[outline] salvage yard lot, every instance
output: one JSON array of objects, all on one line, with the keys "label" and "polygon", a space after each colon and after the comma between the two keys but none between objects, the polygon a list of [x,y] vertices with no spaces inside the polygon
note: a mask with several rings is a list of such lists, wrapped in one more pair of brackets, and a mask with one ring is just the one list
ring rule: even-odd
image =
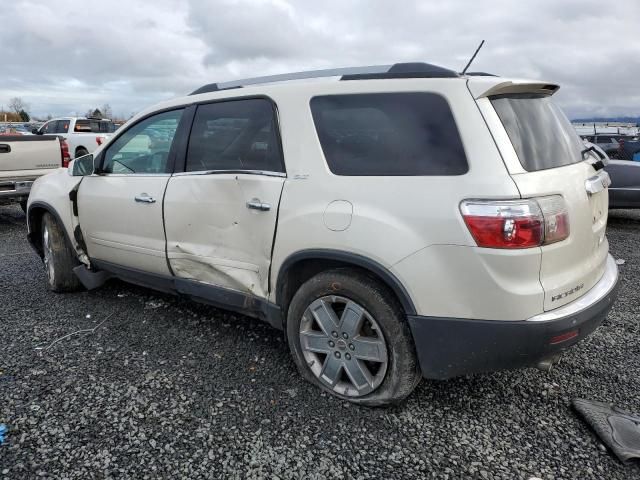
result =
[{"label": "salvage yard lot", "polygon": [[[613,256],[627,261],[621,267],[621,288],[618,301],[602,328],[567,355],[551,373],[528,370],[474,376],[444,382],[424,381],[405,403],[388,409],[361,408],[328,396],[302,380],[290,358],[281,333],[256,320],[114,281],[91,293],[56,295],[47,290],[42,264],[26,242],[24,217],[19,207],[0,207],[0,421],[10,429],[0,450],[0,478],[104,478],[336,478],[594,478],[621,479],[640,478],[640,465],[623,466],[600,446],[596,438],[572,412],[568,403],[575,397],[611,402],[631,411],[640,412],[640,212],[611,211],[608,232]],[[92,330],[57,341],[62,336],[84,329]]]}]

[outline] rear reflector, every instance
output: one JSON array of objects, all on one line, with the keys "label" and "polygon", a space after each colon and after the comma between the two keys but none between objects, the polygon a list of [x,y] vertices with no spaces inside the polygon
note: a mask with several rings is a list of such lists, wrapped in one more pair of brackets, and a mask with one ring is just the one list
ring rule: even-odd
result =
[{"label": "rear reflector", "polygon": [[576,338],[579,334],[579,330],[574,330],[558,335],[551,338],[549,342],[550,345],[556,345],[567,341]]},{"label": "rear reflector", "polygon": [[478,246],[488,248],[515,249],[529,248],[557,242],[566,239],[569,235],[569,220],[565,200],[558,195],[534,199],[512,200],[466,200],[461,203],[460,210],[467,226]]}]

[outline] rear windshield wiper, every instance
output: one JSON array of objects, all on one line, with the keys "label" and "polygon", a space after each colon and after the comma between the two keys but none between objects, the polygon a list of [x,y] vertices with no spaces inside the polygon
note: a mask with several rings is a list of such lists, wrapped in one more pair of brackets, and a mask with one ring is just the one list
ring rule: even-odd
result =
[{"label": "rear windshield wiper", "polygon": [[582,150],[581,153],[583,160],[587,159],[586,155],[590,152],[594,152],[601,159],[591,163],[593,167],[594,167],[596,171],[603,169],[605,165],[604,161],[606,157],[596,148],[592,145]]}]

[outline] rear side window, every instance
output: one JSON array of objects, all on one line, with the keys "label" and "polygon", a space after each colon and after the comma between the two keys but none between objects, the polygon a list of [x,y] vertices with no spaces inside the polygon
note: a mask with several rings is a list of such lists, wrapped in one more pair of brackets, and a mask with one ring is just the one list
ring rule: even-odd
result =
[{"label": "rear side window", "polygon": [[356,176],[441,176],[462,175],[468,171],[468,165],[461,139],[449,105],[441,95],[423,92],[387,93],[321,96],[311,99],[311,109],[318,136],[329,168],[335,175]]},{"label": "rear side window", "polygon": [[108,121],[94,120],[84,119],[76,120],[74,131],[78,133],[113,133],[115,129],[112,122]]},{"label": "rear side window", "polygon": [[69,120],[58,120],[56,124],[56,128],[55,133],[61,133],[65,134],[68,133],[69,127]]},{"label": "rear side window", "polygon": [[509,136],[523,168],[528,171],[536,171],[565,166],[582,161],[582,151],[585,147],[573,127],[559,107],[552,102],[551,97],[545,95],[529,94],[508,95],[491,97],[491,102]]},{"label": "rear side window", "polygon": [[207,104],[198,106],[195,116],[189,140],[186,162],[186,171],[221,171],[236,170],[274,172],[284,172],[282,157],[274,108],[271,102],[265,99],[245,99]]}]

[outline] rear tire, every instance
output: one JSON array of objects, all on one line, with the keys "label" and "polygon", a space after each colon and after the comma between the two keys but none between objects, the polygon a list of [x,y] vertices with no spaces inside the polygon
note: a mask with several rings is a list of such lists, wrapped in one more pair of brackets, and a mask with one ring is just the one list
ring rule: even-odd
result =
[{"label": "rear tire", "polygon": [[303,377],[308,381],[337,397],[355,403],[370,406],[379,406],[397,403],[409,395],[419,383],[421,376],[413,340],[404,314],[396,298],[388,288],[375,279],[360,271],[344,268],[323,272],[313,277],[301,286],[292,299],[288,311],[286,330],[288,342],[294,361]]},{"label": "rear tire", "polygon": [[79,290],[81,287],[81,283],[74,273],[73,268],[80,264],[71,246],[68,242],[61,226],[56,220],[54,216],[47,212],[43,215],[42,222],[42,240],[43,258],[49,289],[55,292],[70,292]]}]

